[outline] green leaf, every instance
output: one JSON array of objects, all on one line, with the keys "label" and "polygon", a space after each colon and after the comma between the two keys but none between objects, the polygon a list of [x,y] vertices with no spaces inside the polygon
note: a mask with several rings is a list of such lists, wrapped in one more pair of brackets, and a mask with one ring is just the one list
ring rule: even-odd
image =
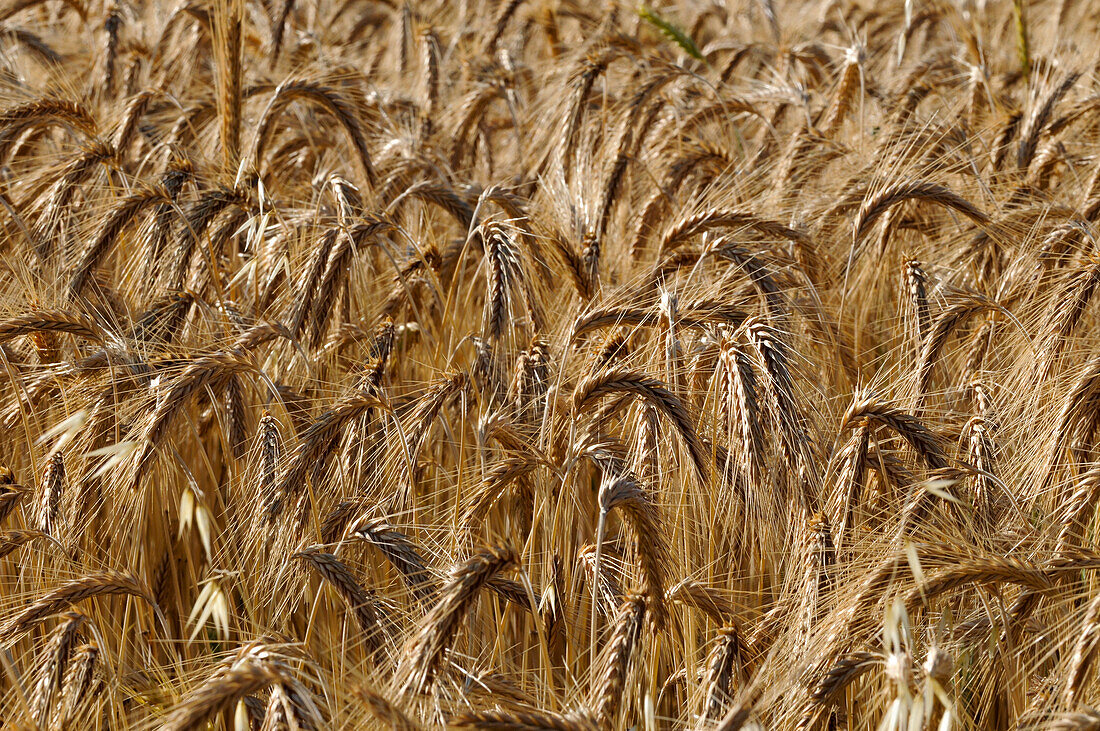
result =
[{"label": "green leaf", "polygon": [[685,53],[694,58],[702,61],[704,58],[693,40],[683,31],[673,24],[657,15],[652,9],[646,6],[640,6],[637,12],[642,19],[655,26],[661,33],[681,47]]}]

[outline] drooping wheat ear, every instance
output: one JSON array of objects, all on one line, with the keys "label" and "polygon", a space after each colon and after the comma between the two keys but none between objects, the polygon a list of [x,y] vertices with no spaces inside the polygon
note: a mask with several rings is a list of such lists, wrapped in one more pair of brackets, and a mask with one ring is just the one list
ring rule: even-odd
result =
[{"label": "drooping wheat ear", "polygon": [[1057,538],[1055,550],[1057,555],[1063,555],[1073,548],[1079,547],[1085,537],[1087,527],[1092,521],[1100,495],[1100,465],[1094,464],[1087,472],[1078,478],[1076,487],[1061,509],[1061,529]]},{"label": "drooping wheat ear", "polygon": [[540,338],[534,338],[529,349],[522,351],[517,359],[512,382],[509,388],[509,396],[513,399],[515,408],[521,417],[537,418],[542,415],[545,402],[545,397],[550,386],[552,356],[547,342]]},{"label": "drooping wheat ear", "polygon": [[696,431],[693,420],[681,400],[666,387],[661,381],[624,368],[612,368],[601,373],[588,376],[580,381],[573,394],[572,405],[573,414],[577,415],[587,410],[601,397],[617,393],[629,393],[640,397],[663,414],[676,427],[689,451],[699,479],[705,484],[709,474],[709,457]]},{"label": "drooping wheat ear", "polygon": [[271,99],[257,127],[252,159],[257,166],[264,158],[264,150],[276,127],[276,122],[286,108],[294,101],[308,102],[326,111],[340,124],[348,138],[348,142],[357,155],[358,162],[368,183],[373,187],[376,182],[376,174],[360,119],[352,103],[336,90],[325,85],[300,78],[290,78],[280,84]]},{"label": "drooping wheat ear", "polygon": [[334,507],[329,510],[322,519],[320,529],[320,538],[322,543],[335,543],[347,537],[347,530],[349,523],[360,515],[373,504],[371,500],[361,497],[354,497],[342,500]]},{"label": "drooping wheat ear", "polygon": [[271,51],[270,68],[274,69],[281,51],[287,21],[295,5],[295,0],[283,0],[278,13],[273,19],[271,35],[272,41]]},{"label": "drooping wheat ear", "polygon": [[105,219],[99,231],[84,250],[75,266],[74,271],[69,287],[69,296],[74,299],[83,291],[94,268],[123,230],[140,215],[143,210],[150,205],[171,202],[164,190],[157,188],[151,188],[133,193],[121,202]]},{"label": "drooping wheat ear", "polygon": [[499,338],[503,333],[510,318],[511,308],[510,298],[514,287],[518,284],[522,276],[517,250],[512,240],[501,226],[491,223],[484,226],[482,235],[486,259],[487,293],[482,337],[488,340]]},{"label": "drooping wheat ear", "polygon": [[817,718],[834,704],[846,688],[866,673],[884,664],[884,658],[880,655],[868,652],[860,651],[839,656],[825,672],[811,681],[807,688],[808,696],[805,710],[799,720],[798,729],[812,728]]},{"label": "drooping wheat ear", "polygon": [[919,260],[912,259],[905,263],[905,277],[909,298],[909,303],[915,318],[915,325],[913,329],[917,345],[916,352],[919,352],[928,335],[930,327],[930,318],[926,287],[927,276]]},{"label": "drooping wheat ear", "polygon": [[566,601],[566,591],[564,575],[564,562],[556,552],[550,559],[549,576],[539,600],[538,615],[547,644],[547,649],[553,663],[564,658],[569,628]]},{"label": "drooping wheat ear", "polygon": [[55,451],[51,456],[42,478],[42,492],[38,512],[38,526],[41,531],[57,538],[58,527],[58,515],[61,505],[65,480],[65,466],[62,451]]},{"label": "drooping wheat ear", "polygon": [[242,29],[243,3],[239,0],[217,0],[212,8],[214,45],[213,54],[216,73],[217,102],[220,124],[220,135],[223,163],[228,170],[236,170],[239,159],[241,123],[242,87]]},{"label": "drooping wheat ear", "polygon": [[193,255],[207,231],[219,215],[234,207],[243,209],[250,205],[244,190],[218,187],[211,190],[205,190],[186,212],[184,219],[178,229],[176,245],[171,255],[171,264],[165,268],[164,274],[168,288],[175,291],[184,289],[185,278],[191,266]]},{"label": "drooping wheat ear", "polygon": [[360,391],[356,391],[341,399],[330,409],[318,416],[302,433],[298,443],[289,456],[285,472],[279,481],[274,500],[264,519],[272,523],[282,512],[287,500],[305,490],[307,476],[325,464],[348,423],[382,405],[379,400]]},{"label": "drooping wheat ear", "polygon": [[981,227],[988,227],[991,221],[987,215],[971,203],[944,186],[920,180],[900,180],[885,187],[875,195],[866,198],[861,206],[854,223],[854,238],[858,242],[866,235],[877,220],[893,206],[906,200],[917,200],[934,204],[955,210]]},{"label": "drooping wheat ear", "polygon": [[405,3],[401,6],[400,13],[400,21],[397,45],[398,49],[398,62],[397,67],[398,73],[402,78],[407,75],[409,68],[409,48],[412,42],[412,8],[410,4]]},{"label": "drooping wheat ear", "polygon": [[171,292],[158,296],[147,309],[136,318],[128,336],[143,343],[154,341],[171,342],[179,332],[189,309],[196,301],[195,293],[185,291],[183,292]]},{"label": "drooping wheat ear", "polygon": [[726,421],[726,428],[739,456],[742,469],[750,489],[750,499],[762,499],[764,467],[764,438],[758,399],[756,377],[751,358],[742,345],[734,341],[727,340],[722,343],[720,352],[722,413]]},{"label": "drooping wheat ear", "polygon": [[82,188],[83,184],[106,164],[116,159],[115,152],[109,144],[101,140],[96,140],[86,146],[82,152],[69,160],[54,179],[53,183],[44,195],[44,204],[35,229],[36,253],[43,260],[50,260],[57,248],[55,238],[59,232],[59,227],[67,218],[71,202]]},{"label": "drooping wheat ear", "polygon": [[148,588],[131,575],[115,571],[105,571],[79,577],[49,592],[33,602],[0,626],[0,642],[5,642],[26,631],[44,619],[69,606],[85,599],[109,595],[127,595],[139,597],[148,603],[163,623],[163,618]]},{"label": "drooping wheat ear", "polygon": [[1083,616],[1069,664],[1063,695],[1063,702],[1068,710],[1076,710],[1079,701],[1077,692],[1086,685],[1088,674],[1093,664],[1100,635],[1100,595],[1090,601]]},{"label": "drooping wheat ear", "polygon": [[[748,275],[754,288],[766,304],[770,316],[774,322],[781,322],[785,313],[784,309],[785,297],[774,273],[775,264],[772,257],[751,251],[732,238],[721,238],[712,249],[715,257],[733,262]],[[813,279],[813,272],[821,266],[816,262],[808,263],[798,260],[807,276]]]},{"label": "drooping wheat ear", "polygon": [[459,106],[459,121],[454,131],[450,159],[452,167],[456,169],[461,168],[465,163],[466,154],[473,151],[475,146],[471,139],[481,128],[480,124],[489,106],[498,98],[506,98],[506,91],[498,84],[482,83],[474,88],[464,99]]},{"label": "drooping wheat ear", "polygon": [[393,319],[385,315],[374,330],[372,340],[370,344],[369,353],[374,360],[372,366],[369,370],[365,380],[368,385],[368,391],[376,394],[381,387],[386,373],[386,368],[393,350],[395,339],[396,329]]},{"label": "drooping wheat ear", "polygon": [[242,459],[245,454],[247,435],[247,417],[248,411],[245,401],[245,394],[242,380],[239,375],[233,375],[226,379],[222,395],[223,404],[226,422],[224,426],[225,439],[230,449],[230,453],[234,459]]},{"label": "drooping wheat ear", "polygon": [[488,469],[463,512],[461,520],[463,531],[471,536],[476,533],[492,508],[498,503],[507,488],[515,481],[523,479],[540,466],[539,462],[527,456],[502,460]]},{"label": "drooping wheat ear", "polygon": [[600,291],[599,269],[601,246],[599,235],[595,232],[586,231],[582,239],[582,248],[579,261],[585,282],[585,290],[589,298],[596,295]]},{"label": "drooping wheat ear", "polygon": [[1040,592],[1051,588],[1052,582],[1047,571],[1026,561],[990,555],[976,558],[961,560],[958,564],[941,570],[930,575],[924,583],[910,590],[905,597],[906,605],[914,608],[920,601],[929,601],[942,594],[973,584],[979,585],[1009,583],[1019,585]]},{"label": "drooping wheat ear", "polygon": [[83,644],[72,655],[62,681],[61,700],[56,722],[51,724],[50,731],[59,731],[83,726],[81,721],[88,718],[95,709],[94,705],[104,686],[103,681],[97,677],[97,665],[99,650],[95,644]]},{"label": "drooping wheat ear", "polygon": [[439,102],[439,86],[440,74],[439,70],[440,52],[438,35],[429,27],[420,32],[421,68],[424,81],[424,96],[423,111],[421,119],[421,139],[426,140],[431,136],[433,129],[433,117]]},{"label": "drooping wheat ear", "polygon": [[490,711],[466,711],[448,719],[448,727],[479,729],[483,731],[596,731],[597,727],[593,720],[582,712],[559,714],[543,711],[517,710],[492,710]]},{"label": "drooping wheat ear", "polygon": [[0,343],[19,336],[37,333],[67,333],[95,341],[101,345],[105,343],[107,337],[102,329],[90,318],[84,314],[63,310],[39,310],[5,320],[0,322]]},{"label": "drooping wheat ear", "polygon": [[602,729],[616,728],[619,709],[635,650],[642,635],[643,623],[646,613],[646,598],[640,595],[631,595],[625,599],[619,610],[612,635],[596,661],[590,697],[590,705],[595,719]]},{"label": "drooping wheat ear", "polygon": [[1069,72],[1062,82],[1053,88],[1040,105],[1033,106],[1033,112],[1027,119],[1021,134],[1021,138],[1017,153],[1017,168],[1021,171],[1026,171],[1030,165],[1037,149],[1042,134],[1045,130],[1057,104],[1069,91],[1081,76],[1080,72]]},{"label": "drooping wheat ear", "polygon": [[432,572],[414,543],[403,533],[395,529],[382,518],[359,521],[349,529],[349,533],[374,546],[401,575],[412,593],[420,601],[426,604],[434,598],[437,588]]},{"label": "drooping wheat ear", "polygon": [[228,379],[244,372],[253,371],[255,366],[242,352],[223,351],[197,357],[189,361],[178,377],[161,393],[157,395],[157,401],[143,429],[141,446],[135,454],[133,475],[135,483],[140,480],[176,417],[180,415],[183,406],[193,397],[207,387],[216,388],[224,385]]},{"label": "drooping wheat ear", "polygon": [[411,427],[409,431],[410,463],[415,466],[432,424],[450,398],[465,391],[468,383],[468,376],[463,371],[456,371],[438,380],[417,403],[410,417]]},{"label": "drooping wheat ear", "polygon": [[[596,255],[592,258],[598,263],[598,255],[600,243],[607,230],[615,202],[618,197],[625,179],[630,157],[625,148],[616,158],[607,177],[598,210],[595,230],[591,232],[591,242],[589,246],[595,247]],[[623,145],[629,145],[632,136],[628,135],[623,141]],[[659,111],[659,106],[654,105],[654,109]]]},{"label": "drooping wheat ear", "polygon": [[244,646],[236,655],[216,670],[206,681],[186,695],[181,700],[162,721],[161,728],[165,731],[186,731],[203,727],[208,719],[232,708],[238,699],[276,684],[289,684],[297,682],[286,659],[277,653],[260,644]]},{"label": "drooping wheat ear", "polygon": [[746,648],[736,627],[725,627],[719,630],[717,639],[708,659],[706,681],[706,698],[704,714],[705,719],[716,720],[721,717],[724,708],[735,693],[736,688],[735,683],[742,685],[748,681],[749,674],[747,664]]},{"label": "drooping wheat ear", "polygon": [[1036,378],[1044,379],[1048,376],[1055,361],[1084,315],[1100,283],[1100,258],[1092,258],[1073,272],[1066,280],[1063,289],[1052,296],[1050,306],[1047,311],[1043,333],[1043,346],[1040,357],[1036,359]]},{"label": "drooping wheat ear", "polygon": [[485,548],[451,570],[449,582],[442,589],[437,604],[428,612],[412,637],[395,674],[393,687],[400,692],[424,693],[433,685],[437,670],[482,588],[495,576],[515,562],[516,556],[512,548]]},{"label": "drooping wheat ear", "polygon": [[490,55],[495,49],[500,39],[503,35],[509,21],[523,0],[508,0],[502,4],[500,10],[494,25],[494,30],[485,43],[484,48],[485,55]]},{"label": "drooping wheat ear", "polygon": [[[469,230],[474,216],[474,209],[469,200],[445,180],[429,179],[410,184],[398,195],[392,198],[386,208],[387,214],[396,219],[403,203],[410,198],[437,206],[453,218],[464,229]],[[384,191],[379,197],[386,200]]]},{"label": "drooping wheat ear", "polygon": [[[523,584],[515,581],[498,576],[491,579],[487,582],[486,587],[502,600],[525,612],[529,612],[534,616],[538,617],[538,609],[537,602],[533,605]],[[539,590],[535,588],[535,595],[539,595]]]},{"label": "drooping wheat ear", "polygon": [[659,257],[663,256],[691,238],[708,231],[723,228],[736,228],[752,229],[763,235],[784,239],[799,247],[812,248],[812,243],[807,235],[773,220],[763,218],[751,213],[733,210],[713,209],[696,214],[686,216],[677,221],[673,225],[663,236],[658,248]]},{"label": "drooping wheat ear", "polygon": [[33,540],[44,538],[50,538],[49,534],[39,530],[30,530],[14,529],[12,530],[0,531],[0,558],[7,556]]},{"label": "drooping wheat ear", "polygon": [[668,548],[662,535],[661,517],[657,505],[631,475],[605,475],[599,491],[599,500],[601,515],[601,525],[612,511],[617,510],[633,534],[635,551],[640,564],[642,594],[646,597],[649,615],[656,628],[662,627],[666,617],[664,602],[664,584],[669,562]]},{"label": "drooping wheat ear", "polygon": [[[650,236],[657,230],[661,214],[665,212],[685,180],[700,166],[714,159],[714,154],[701,143],[698,150],[684,157],[670,167],[662,185],[656,189],[642,206],[630,248],[631,259],[636,261],[640,259],[645,249],[645,245]],[[724,167],[733,167],[732,161],[727,161]]]},{"label": "drooping wheat ear", "polygon": [[411,718],[395,704],[377,691],[365,686],[360,686],[354,690],[355,695],[363,700],[367,708],[376,720],[393,731],[421,731],[422,726]]},{"label": "drooping wheat ear", "polygon": [[375,598],[361,586],[349,569],[333,555],[326,552],[319,546],[310,546],[292,556],[306,561],[333,587],[345,602],[356,618],[364,635],[365,640],[372,649],[381,648],[383,627],[381,621],[381,611]]},{"label": "drooping wheat ear", "polygon": [[1013,15],[1016,43],[1017,56],[1021,71],[1026,81],[1030,79],[1032,65],[1029,47],[1029,31],[1027,22],[1026,7],[1024,0],[1013,0]]},{"label": "drooping wheat ear", "polygon": [[861,423],[852,433],[838,454],[840,464],[834,489],[831,494],[830,509],[836,524],[835,541],[837,546],[841,547],[853,519],[853,514],[860,501],[867,467],[867,456],[870,445],[871,430],[866,423]]},{"label": "drooping wheat ear", "polygon": [[588,105],[588,97],[596,81],[612,62],[623,55],[623,49],[615,45],[590,52],[583,61],[579,70],[575,75],[572,81],[574,93],[567,108],[566,119],[562,136],[562,167],[568,181],[571,177],[573,172],[573,159],[579,138],[584,112]]},{"label": "drooping wheat ear", "polygon": [[835,96],[822,127],[823,135],[831,138],[836,136],[860,90],[862,82],[862,49],[857,45],[853,45],[845,51],[845,62],[836,91]]},{"label": "drooping wheat ear", "polygon": [[312,308],[308,341],[311,348],[317,348],[335,313],[336,304],[347,286],[347,277],[351,269],[352,256],[370,240],[396,228],[392,223],[379,219],[373,219],[368,222],[357,224],[343,231],[336,245],[331,248],[315,294],[312,299]]},{"label": "drooping wheat ear", "polygon": [[591,544],[586,544],[577,552],[577,557],[588,576],[588,580],[592,582],[600,596],[601,602],[598,606],[603,614],[608,617],[613,617],[625,595],[621,585],[617,578],[610,569],[607,561],[602,561],[598,567],[595,560],[598,546]]},{"label": "drooping wheat ear", "polygon": [[802,588],[799,597],[802,607],[802,637],[808,639],[821,617],[825,603],[832,591],[835,578],[833,573],[836,562],[836,552],[829,523],[819,512],[810,518],[806,527],[806,547]]},{"label": "drooping wheat ear", "polygon": [[748,696],[742,700],[734,704],[718,724],[715,728],[715,731],[738,731],[742,728],[752,715],[755,705],[759,697],[759,690],[753,688]]},{"label": "drooping wheat ear", "polygon": [[1057,424],[1052,438],[1050,450],[1043,466],[1042,487],[1049,487],[1058,467],[1064,451],[1075,439],[1083,437],[1083,432],[1091,425],[1092,416],[1100,400],[1100,357],[1094,357],[1083,367],[1079,376],[1064,398],[1057,419]]},{"label": "drooping wheat ear", "polygon": [[789,366],[790,360],[789,349],[777,330],[761,320],[751,320],[745,325],[747,337],[756,350],[763,364],[762,381],[780,426],[781,441],[789,464],[796,466],[801,484],[801,493],[799,498],[808,510],[815,500],[808,483],[812,471],[813,451],[796,398]]},{"label": "drooping wheat ear", "polygon": [[155,95],[155,92],[146,90],[135,95],[128,100],[111,136],[111,147],[114,155],[119,161],[123,160],[129,147],[137,134],[139,122],[147,110]]},{"label": "drooping wheat ear", "polygon": [[296,295],[285,318],[291,333],[299,335],[306,324],[306,318],[310,313],[326,264],[341,233],[340,227],[332,227],[324,232],[314,246],[313,253],[309,263],[300,276]]},{"label": "drooping wheat ear", "polygon": [[968,298],[967,300],[952,305],[941,312],[922,341],[916,372],[918,408],[922,406],[925,397],[930,390],[935,366],[946,343],[952,332],[969,319],[978,314],[996,308],[994,303],[982,298]]},{"label": "drooping wheat ear", "polygon": [[967,441],[967,460],[978,470],[972,479],[974,493],[972,501],[976,523],[983,536],[991,534],[997,522],[997,506],[996,493],[998,489],[996,481],[997,464],[995,442],[992,434],[994,425],[992,420],[984,416],[974,416],[964,425],[963,434]]},{"label": "drooping wheat ear", "polygon": [[665,598],[666,602],[681,604],[692,607],[704,613],[719,627],[728,626],[736,619],[736,608],[732,601],[721,592],[713,587],[702,584],[690,578],[685,578],[667,591]]},{"label": "drooping wheat ear", "polygon": [[677,67],[673,66],[669,68],[663,68],[644,85],[636,90],[626,105],[626,111],[615,133],[611,147],[616,152],[607,174],[597,209],[595,235],[598,240],[602,240],[606,234],[613,207],[620,194],[629,162],[636,159],[650,129],[664,107],[660,99],[651,104],[650,100],[662,89],[672,82],[682,78],[683,72]]},{"label": "drooping wheat ear", "polygon": [[261,731],[287,731],[291,730],[316,731],[324,727],[325,722],[322,712],[317,706],[309,690],[297,679],[289,678],[272,686],[268,702],[264,711]]},{"label": "drooping wheat ear", "polygon": [[277,500],[278,474],[283,451],[283,443],[278,421],[266,409],[257,425],[258,469],[258,490],[260,507],[265,514],[269,512]]},{"label": "drooping wheat ear", "polygon": [[[577,339],[591,332],[611,327],[622,328],[638,328],[659,326],[663,323],[667,324],[668,319],[658,308],[650,307],[642,308],[600,307],[589,310],[578,317],[572,328],[572,339]],[[737,327],[747,319],[747,315],[743,310],[724,303],[711,301],[703,301],[676,312],[676,327],[704,329],[708,326],[717,323]],[[628,329],[623,335],[631,334]]]},{"label": "drooping wheat ear", "polygon": [[82,103],[62,99],[46,97],[9,108],[0,114],[0,160],[6,161],[10,149],[25,132],[47,125],[58,125],[66,127],[82,136],[87,141],[94,139],[98,133],[98,126],[94,117]]},{"label": "drooping wheat ear", "polygon": [[943,469],[949,466],[942,440],[918,419],[902,410],[882,402],[869,392],[864,392],[856,395],[843,420],[842,431],[859,426],[861,421],[866,420],[886,426],[900,435],[924,461],[930,469]]},{"label": "drooping wheat ear", "polygon": [[[635,435],[634,458],[632,468],[640,484],[654,484],[659,481],[660,471],[660,457],[658,447],[660,425],[658,412],[651,406],[643,404],[636,410],[634,418],[635,426]],[[670,347],[669,352],[678,353]]]},{"label": "drooping wheat ear", "polygon": [[113,0],[108,7],[107,17],[104,23],[104,29],[107,34],[107,42],[104,63],[103,88],[108,97],[113,97],[115,93],[116,71],[117,57],[119,42],[119,33],[122,22],[122,17],[117,0]]},{"label": "drooping wheat ear", "polygon": [[63,621],[52,633],[41,653],[37,669],[35,670],[31,704],[32,714],[39,726],[46,726],[52,709],[58,703],[58,695],[62,690],[63,679],[81,628],[88,618],[80,613],[68,612],[62,616]]},{"label": "drooping wheat ear", "polygon": [[0,523],[1,525],[16,508],[29,491],[16,483],[12,472],[7,466],[0,466]]},{"label": "drooping wheat ear", "polygon": [[592,298],[593,293],[589,285],[589,281],[586,275],[586,266],[581,256],[576,252],[571,244],[567,243],[561,235],[555,235],[551,237],[549,250],[564,268],[566,276],[580,298],[586,301]]},{"label": "drooping wheat ear", "polygon": [[[264,708],[260,731],[281,731],[292,728],[291,723],[292,717],[297,721],[296,714],[288,697],[279,684],[275,684],[271,689],[267,704]],[[294,728],[301,728],[296,722]]]}]

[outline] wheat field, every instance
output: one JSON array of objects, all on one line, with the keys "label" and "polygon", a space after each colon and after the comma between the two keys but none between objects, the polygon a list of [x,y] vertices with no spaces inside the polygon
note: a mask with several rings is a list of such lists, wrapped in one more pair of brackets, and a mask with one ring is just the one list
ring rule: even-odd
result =
[{"label": "wheat field", "polygon": [[0,723],[4,729],[311,729],[798,730],[1100,729],[1100,305],[1100,7],[1085,0],[683,0],[651,6],[620,0],[6,0],[0,7]]}]

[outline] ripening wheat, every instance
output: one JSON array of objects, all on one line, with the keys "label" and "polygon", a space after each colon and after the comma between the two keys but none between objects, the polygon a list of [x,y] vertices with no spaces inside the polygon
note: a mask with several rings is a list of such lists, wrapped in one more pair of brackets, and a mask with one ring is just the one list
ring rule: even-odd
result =
[{"label": "ripening wheat", "polygon": [[0,726],[15,729],[304,729],[809,730],[1100,729],[1100,173],[1100,7],[1082,0],[1045,3],[887,0],[682,0],[649,6],[616,0],[4,0],[0,9]]}]

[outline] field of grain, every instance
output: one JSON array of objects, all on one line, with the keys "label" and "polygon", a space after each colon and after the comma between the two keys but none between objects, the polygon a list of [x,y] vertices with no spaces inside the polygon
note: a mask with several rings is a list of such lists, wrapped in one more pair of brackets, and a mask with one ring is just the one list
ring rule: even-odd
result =
[{"label": "field of grain", "polygon": [[625,0],[8,0],[0,5],[0,723],[4,729],[304,729],[805,730],[1100,729],[1100,304],[1100,7],[1086,0],[683,0],[648,6]]}]

